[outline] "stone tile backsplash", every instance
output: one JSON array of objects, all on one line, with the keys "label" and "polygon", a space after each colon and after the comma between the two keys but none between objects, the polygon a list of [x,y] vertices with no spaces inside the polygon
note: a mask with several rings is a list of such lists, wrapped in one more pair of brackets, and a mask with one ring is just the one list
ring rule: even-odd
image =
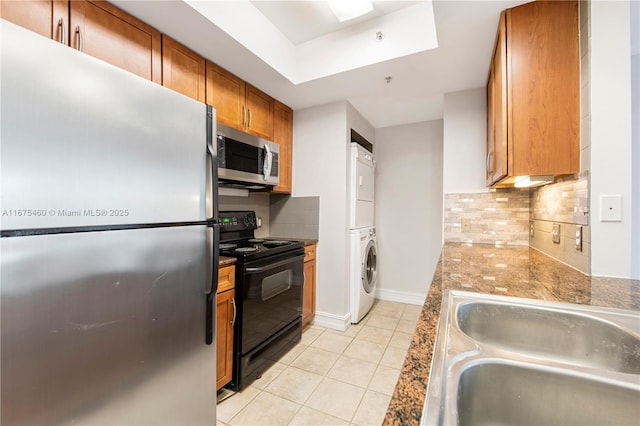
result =
[{"label": "stone tile backsplash", "polygon": [[481,193],[445,194],[444,231],[445,242],[461,242],[485,244],[525,246],[529,245],[530,196],[528,190],[512,189],[499,189],[490,192]]},{"label": "stone tile backsplash", "polygon": [[547,221],[571,223],[581,225],[588,225],[589,203],[589,198],[588,181],[587,176],[576,180],[563,181],[531,190],[531,198],[532,220],[543,220]]},{"label": "stone tile backsplash", "polygon": [[[542,187],[531,189],[500,189],[484,193],[445,194],[444,234],[445,242],[460,242],[482,244],[524,246],[531,246],[566,264],[587,274],[590,270],[590,228],[588,224],[589,203],[588,192],[588,178],[585,174]],[[561,234],[560,243],[554,243],[551,235],[553,223],[559,223]],[[582,250],[577,250],[575,246],[576,230],[582,233]],[[529,234],[533,225],[533,237]]]},{"label": "stone tile backsplash", "polygon": [[[588,172],[583,173],[568,180],[564,180],[538,188],[532,189],[530,193],[531,201],[531,222],[534,228],[534,233],[529,242],[530,246],[586,274],[590,274],[590,254],[591,246],[589,220],[589,195]],[[560,243],[554,243],[552,237],[552,228],[554,223],[560,224]],[[579,251],[575,246],[576,232],[580,232],[582,236],[582,243]]]},{"label": "stone tile backsplash", "polygon": [[319,208],[320,200],[318,196],[302,197],[293,197],[281,195],[272,195],[270,207],[270,228],[271,236],[306,239],[318,239],[319,231]]}]

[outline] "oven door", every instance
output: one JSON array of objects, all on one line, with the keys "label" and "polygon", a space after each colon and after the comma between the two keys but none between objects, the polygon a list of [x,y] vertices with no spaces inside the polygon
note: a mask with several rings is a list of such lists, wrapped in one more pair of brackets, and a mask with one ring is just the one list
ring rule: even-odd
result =
[{"label": "oven door", "polygon": [[241,322],[242,336],[240,351],[242,356],[301,316],[302,307],[303,269],[304,250],[292,252],[245,263],[244,269]]}]

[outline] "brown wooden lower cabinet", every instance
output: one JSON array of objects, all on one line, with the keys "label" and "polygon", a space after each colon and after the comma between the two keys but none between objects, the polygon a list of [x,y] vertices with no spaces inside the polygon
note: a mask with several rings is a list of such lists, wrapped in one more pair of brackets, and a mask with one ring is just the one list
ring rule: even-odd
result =
[{"label": "brown wooden lower cabinet", "polygon": [[218,390],[231,381],[232,377],[233,355],[233,343],[234,333],[233,329],[236,312],[235,303],[235,266],[220,267],[219,272],[218,289],[216,297],[216,370],[216,390]]},{"label": "brown wooden lower cabinet", "polygon": [[312,321],[315,315],[315,307],[316,303],[315,299],[316,293],[316,244],[305,246],[304,273],[303,303],[302,310],[302,326],[304,327]]}]

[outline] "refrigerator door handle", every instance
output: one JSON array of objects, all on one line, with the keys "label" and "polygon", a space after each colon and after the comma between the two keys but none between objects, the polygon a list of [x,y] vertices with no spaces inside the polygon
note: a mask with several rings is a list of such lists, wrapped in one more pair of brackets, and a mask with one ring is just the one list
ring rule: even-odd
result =
[{"label": "refrigerator door handle", "polygon": [[207,119],[206,123],[207,129],[207,153],[209,161],[210,171],[209,169],[210,179],[207,186],[208,193],[206,199],[208,200],[205,213],[208,221],[216,222],[218,218],[218,178],[217,155],[216,151],[217,139],[216,132],[214,126],[214,121],[215,113],[212,106],[208,105],[206,106],[207,114]]},{"label": "refrigerator door handle", "polygon": [[207,258],[211,262],[208,268],[208,275],[206,278],[206,286],[205,290],[206,298],[206,331],[205,341],[207,345],[213,344],[215,333],[215,300],[218,284],[219,254],[219,229],[217,224],[218,218],[218,180],[216,147],[217,141],[215,125],[215,111],[212,106],[206,104],[206,133],[207,155],[210,167],[210,179],[207,186],[209,193],[205,195],[207,202],[205,210],[205,214],[209,223],[206,232]]},{"label": "refrigerator door handle", "polygon": [[215,315],[214,306],[217,290],[218,285],[219,255],[218,249],[219,243],[219,230],[217,225],[212,225],[207,227],[206,232],[207,258],[211,261],[207,269],[206,286],[205,290],[206,300],[206,333],[205,340],[207,345],[213,344],[214,339]]},{"label": "refrigerator door handle", "polygon": [[214,276],[218,269],[216,266],[219,261],[219,256],[215,247],[216,247],[215,240],[215,236],[217,229],[209,225],[206,229],[206,258],[210,260],[207,264],[207,273],[204,294],[208,294],[212,293],[216,283],[218,278]]}]

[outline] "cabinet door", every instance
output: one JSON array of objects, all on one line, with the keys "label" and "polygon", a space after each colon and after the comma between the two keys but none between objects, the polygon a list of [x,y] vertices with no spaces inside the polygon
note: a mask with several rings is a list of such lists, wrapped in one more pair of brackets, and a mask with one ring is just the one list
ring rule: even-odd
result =
[{"label": "cabinet door", "polygon": [[232,375],[233,349],[233,323],[235,315],[235,306],[234,302],[235,290],[228,290],[217,294],[216,301],[217,301],[216,332],[216,389],[218,390],[223,386],[231,381]]},{"label": "cabinet door", "polygon": [[509,89],[509,145],[510,175],[545,175],[579,173],[580,85],[580,66],[578,31],[579,23],[577,1],[534,1],[507,10],[507,54]]},{"label": "cabinet door", "polygon": [[304,263],[304,276],[305,276],[303,292],[302,321],[302,326],[304,327],[312,321],[315,314],[316,272],[316,261],[312,260]]},{"label": "cabinet door", "polygon": [[229,266],[219,267],[218,280],[218,286],[217,293],[225,291],[235,288],[235,265],[231,265]]},{"label": "cabinet door", "polygon": [[161,37],[158,31],[108,3],[103,1],[95,1],[75,0],[70,2],[71,6],[70,19],[70,45],[90,55],[152,81],[161,83]]},{"label": "cabinet door", "polygon": [[274,99],[258,89],[246,83],[246,103],[247,113],[246,130],[251,133],[268,140],[273,140],[274,128]]},{"label": "cabinet door", "polygon": [[244,104],[245,94],[245,83],[234,75],[209,61],[206,61],[206,103],[212,105],[216,110],[216,120],[220,123],[243,131],[245,121],[246,111]]},{"label": "cabinet door", "polygon": [[293,111],[285,105],[275,100],[274,109],[274,134],[273,141],[279,144],[279,185],[273,188],[272,192],[291,194],[292,189],[292,165],[293,131]]},{"label": "cabinet door", "polygon": [[490,67],[490,73],[487,88],[487,169],[486,184],[490,185],[495,183],[507,175],[508,171],[507,106],[507,80],[506,57],[506,19],[504,11],[501,15],[492,59]]},{"label": "cabinet door", "polygon": [[63,43],[68,44],[68,1],[48,0],[11,0],[11,1],[0,1],[0,17],[49,38],[53,38]]},{"label": "cabinet door", "polygon": [[162,36],[162,85],[201,102],[205,102],[205,59],[189,49],[164,34]]}]

